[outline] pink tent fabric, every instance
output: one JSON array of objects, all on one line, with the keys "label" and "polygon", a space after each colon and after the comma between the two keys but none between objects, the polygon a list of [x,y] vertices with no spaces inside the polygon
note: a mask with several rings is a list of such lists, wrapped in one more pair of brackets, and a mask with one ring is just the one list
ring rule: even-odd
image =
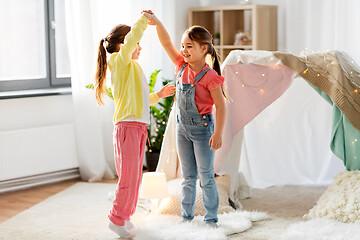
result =
[{"label": "pink tent fabric", "polygon": [[239,131],[262,111],[284,93],[291,84],[296,72],[294,72],[285,66],[281,65],[276,65],[268,66],[253,64],[247,64],[237,63],[239,64],[226,65],[223,70],[223,74],[225,78],[225,89],[229,99],[226,104],[227,110],[223,138],[223,144],[221,148],[215,152],[215,173],[226,158],[226,157],[232,145],[233,139]]}]

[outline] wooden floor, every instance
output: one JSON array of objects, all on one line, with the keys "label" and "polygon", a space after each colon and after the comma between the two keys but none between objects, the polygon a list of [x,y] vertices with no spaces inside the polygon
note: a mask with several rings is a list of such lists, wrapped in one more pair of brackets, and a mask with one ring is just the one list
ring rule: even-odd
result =
[{"label": "wooden floor", "polygon": [[[39,186],[23,190],[16,191],[5,193],[0,194],[0,223],[1,223],[8,219],[29,208],[38,203],[59,192],[69,187],[78,182],[83,182],[79,178],[74,180],[70,180],[58,183],[51,184]],[[117,179],[112,180],[102,180],[101,183],[117,183]]]}]

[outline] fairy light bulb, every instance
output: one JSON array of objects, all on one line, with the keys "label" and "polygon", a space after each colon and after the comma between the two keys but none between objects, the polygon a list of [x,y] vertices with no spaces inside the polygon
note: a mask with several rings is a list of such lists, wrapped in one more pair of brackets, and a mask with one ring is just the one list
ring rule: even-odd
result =
[{"label": "fairy light bulb", "polygon": [[152,152],[152,149],[149,149],[149,152]]},{"label": "fairy light bulb", "polygon": [[260,89],[260,93],[261,95],[265,92],[264,91],[263,89]]},{"label": "fairy light bulb", "polygon": [[162,124],[165,124],[167,122],[163,121]]},{"label": "fairy light bulb", "polygon": [[305,70],[304,69],[303,74],[306,74],[307,72],[307,70]]},{"label": "fairy light bulb", "polygon": [[243,84],[240,86],[245,87],[245,85]]},{"label": "fairy light bulb", "polygon": [[355,89],[354,92],[357,93],[358,93],[358,89]]},{"label": "fairy light bulb", "polygon": [[262,76],[263,77],[266,75],[263,73]]},{"label": "fairy light bulb", "polygon": [[319,72],[317,75],[318,76],[320,76]]}]

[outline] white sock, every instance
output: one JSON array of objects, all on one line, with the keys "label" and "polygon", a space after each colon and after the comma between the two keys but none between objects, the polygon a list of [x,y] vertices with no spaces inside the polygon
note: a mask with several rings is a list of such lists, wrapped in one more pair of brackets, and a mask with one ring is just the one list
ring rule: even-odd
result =
[{"label": "white sock", "polygon": [[111,230],[115,233],[121,238],[130,238],[134,237],[134,234],[130,233],[126,228],[125,226],[120,226],[116,225],[111,222],[109,222],[108,226],[110,230]]},{"label": "white sock", "polygon": [[125,225],[126,229],[130,231],[131,230],[135,230],[136,228],[134,224],[130,221],[125,221]]}]

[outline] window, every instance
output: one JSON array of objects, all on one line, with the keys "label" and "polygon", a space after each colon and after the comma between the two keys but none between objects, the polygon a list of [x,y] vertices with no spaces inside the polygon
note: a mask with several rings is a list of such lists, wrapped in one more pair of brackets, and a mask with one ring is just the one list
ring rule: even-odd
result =
[{"label": "window", "polygon": [[1,31],[0,46],[0,93],[3,92],[40,89],[50,89],[66,87],[70,87],[70,78],[71,74],[65,28],[65,0],[0,0],[0,27]]}]

